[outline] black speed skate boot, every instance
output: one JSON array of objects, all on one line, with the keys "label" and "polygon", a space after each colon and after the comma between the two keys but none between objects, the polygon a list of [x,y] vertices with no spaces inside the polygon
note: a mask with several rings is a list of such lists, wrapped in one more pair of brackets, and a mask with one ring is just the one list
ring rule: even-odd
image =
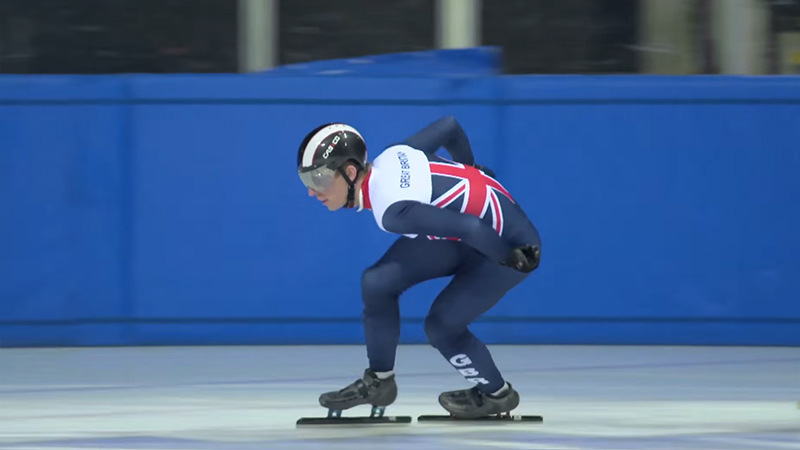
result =
[{"label": "black speed skate boot", "polygon": [[518,406],[520,402],[520,396],[508,382],[508,389],[497,396],[493,396],[483,392],[476,386],[470,389],[443,392],[439,397],[439,404],[454,417],[458,418],[471,419],[482,417],[507,414]]},{"label": "black speed skate boot", "polygon": [[320,396],[319,401],[320,405],[329,409],[329,417],[340,417],[342,411],[359,405],[366,404],[372,405],[371,417],[382,417],[386,407],[395,402],[397,395],[397,388],[394,375],[384,379],[379,379],[373,370],[366,369],[362,378],[339,390],[325,393]]}]

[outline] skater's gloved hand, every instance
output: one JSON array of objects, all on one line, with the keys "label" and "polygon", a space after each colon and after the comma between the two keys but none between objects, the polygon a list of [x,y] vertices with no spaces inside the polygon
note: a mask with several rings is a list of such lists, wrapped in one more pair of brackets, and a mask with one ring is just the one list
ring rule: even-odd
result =
[{"label": "skater's gloved hand", "polygon": [[524,273],[529,273],[538,268],[540,259],[540,250],[538,246],[524,246],[513,248],[507,260],[500,264],[507,266]]},{"label": "skater's gloved hand", "polygon": [[486,167],[476,163],[472,166],[482,171],[487,175],[493,178],[496,178],[495,174],[492,170],[487,167]]}]

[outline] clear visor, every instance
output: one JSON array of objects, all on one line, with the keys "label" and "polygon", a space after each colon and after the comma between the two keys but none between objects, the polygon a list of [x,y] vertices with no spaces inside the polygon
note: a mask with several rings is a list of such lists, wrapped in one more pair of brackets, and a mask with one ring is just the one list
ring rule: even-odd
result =
[{"label": "clear visor", "polygon": [[326,192],[333,184],[335,175],[335,171],[325,166],[308,171],[302,171],[298,172],[301,180],[306,187],[318,192]]}]

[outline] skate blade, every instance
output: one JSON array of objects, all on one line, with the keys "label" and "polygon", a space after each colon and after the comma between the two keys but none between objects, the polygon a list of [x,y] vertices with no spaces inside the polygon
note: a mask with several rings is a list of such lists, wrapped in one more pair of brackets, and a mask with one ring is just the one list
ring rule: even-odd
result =
[{"label": "skate blade", "polygon": [[413,417],[409,416],[384,416],[380,417],[358,416],[352,417],[303,417],[297,420],[296,426],[323,425],[360,425],[389,424],[404,424],[411,423]]},{"label": "skate blade", "polygon": [[449,415],[422,415],[417,417],[417,422],[481,422],[485,423],[498,422],[528,422],[539,423],[543,422],[543,417],[536,415],[498,415],[484,416],[473,418],[466,418]]}]

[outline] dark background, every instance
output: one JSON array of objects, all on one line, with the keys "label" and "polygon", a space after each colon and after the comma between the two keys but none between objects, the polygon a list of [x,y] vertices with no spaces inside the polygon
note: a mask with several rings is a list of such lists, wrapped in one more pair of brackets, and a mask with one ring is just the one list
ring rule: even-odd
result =
[{"label": "dark background", "polygon": [[[237,2],[213,0],[3,0],[0,4],[0,73],[117,73],[132,72],[163,73],[237,72]],[[632,48],[637,39],[638,0],[507,0],[482,2],[482,44],[502,46],[506,55],[505,70],[510,73],[623,73],[637,71],[636,53]],[[279,64],[397,52],[430,50],[436,47],[436,21],[435,2],[431,0],[292,0],[279,2]]]}]

